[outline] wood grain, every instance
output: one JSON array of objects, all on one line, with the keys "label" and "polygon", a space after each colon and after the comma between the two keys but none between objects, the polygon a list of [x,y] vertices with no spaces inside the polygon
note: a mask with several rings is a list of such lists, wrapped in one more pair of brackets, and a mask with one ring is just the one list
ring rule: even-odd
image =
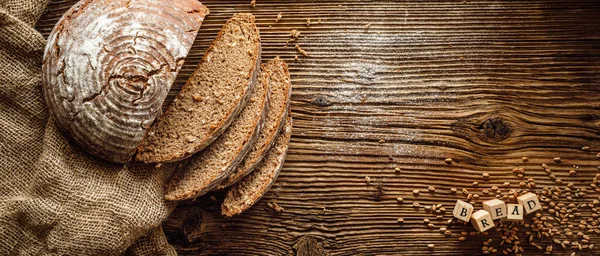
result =
[{"label": "wood grain", "polygon": [[[438,231],[450,217],[455,201],[465,195],[449,193],[451,188],[466,188],[482,197],[477,202],[493,197],[480,193],[484,189],[510,182],[512,186],[501,190],[519,189],[520,179],[510,171],[517,165],[526,169],[525,178],[534,178],[537,185],[532,191],[557,186],[539,165],[546,163],[565,184],[572,182],[575,188],[587,188],[587,197],[568,200],[563,195],[559,201],[566,203],[589,203],[600,195],[589,186],[598,171],[600,145],[600,4],[596,1],[445,1],[435,2],[413,1],[394,2],[364,1],[257,1],[256,8],[250,8],[249,1],[205,1],[211,12],[205,21],[174,87],[179,88],[189,76],[218,30],[234,12],[252,12],[257,18],[263,41],[263,60],[280,56],[290,64],[293,87],[292,101],[294,132],[287,160],[278,181],[265,198],[246,213],[231,219],[224,219],[218,212],[221,193],[192,202],[183,203],[163,225],[171,241],[182,255],[399,255],[464,255],[481,254],[482,241],[491,238],[496,249],[501,234],[493,230],[488,236],[469,236],[465,242],[457,241],[461,231],[473,231],[472,227],[454,224],[447,227],[454,233],[448,238]],[[75,1],[54,1],[37,27],[46,36],[57,20]],[[448,209],[441,220],[421,207],[439,203]],[[600,235],[591,231],[590,241],[598,243],[593,250],[582,250],[578,255],[600,254]],[[521,233],[520,240],[527,256],[540,254]],[[570,219],[576,225],[592,216],[589,208],[578,209],[582,216]],[[285,46],[292,28],[302,32],[298,41]],[[276,202],[286,210],[279,215],[265,206],[268,201]],[[569,255],[572,250],[554,245],[554,255]],[[296,42],[307,52],[309,57],[301,56],[294,47]],[[428,229],[422,218],[430,218],[437,228]],[[568,170],[578,165],[577,176],[568,176]],[[543,246],[552,244],[552,239],[536,241]],[[577,237],[561,236],[555,238],[579,241]],[[413,189],[421,189],[420,196],[412,196]],[[422,206],[417,210],[410,205],[418,201]],[[559,164],[552,162],[557,155],[563,159]],[[396,223],[399,216],[405,219],[404,225]],[[275,18],[280,11],[283,19],[276,23]],[[429,185],[436,187],[435,192],[426,192]],[[488,180],[481,178],[484,172],[491,174]],[[396,197],[403,197],[405,202],[399,205]],[[520,160],[524,155],[531,159],[525,163]],[[472,181],[479,181],[479,187],[472,187]],[[590,146],[589,152],[581,150],[582,146]],[[428,249],[426,244],[434,244],[436,248]],[[443,161],[450,156],[452,165]],[[308,17],[313,24],[305,26]]]}]

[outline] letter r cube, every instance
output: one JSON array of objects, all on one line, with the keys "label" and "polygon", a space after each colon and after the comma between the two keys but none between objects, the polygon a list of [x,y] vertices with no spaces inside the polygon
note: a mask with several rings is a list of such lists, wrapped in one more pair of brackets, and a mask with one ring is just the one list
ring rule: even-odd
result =
[{"label": "letter r cube", "polygon": [[484,210],[480,210],[472,214],[471,218],[471,222],[473,226],[477,231],[482,232],[483,232],[491,228],[495,225],[491,217],[490,213]]}]

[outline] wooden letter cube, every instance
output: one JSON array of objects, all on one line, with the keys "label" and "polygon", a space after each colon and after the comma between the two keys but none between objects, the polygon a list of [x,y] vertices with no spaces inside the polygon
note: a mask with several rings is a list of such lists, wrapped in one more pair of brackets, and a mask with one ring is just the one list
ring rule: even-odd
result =
[{"label": "wooden letter cube", "polygon": [[471,218],[471,222],[475,229],[480,232],[483,232],[493,227],[494,227],[494,223],[491,217],[490,213],[484,210],[480,210],[472,214]]},{"label": "wooden letter cube", "polygon": [[474,209],[472,205],[468,203],[461,200],[457,200],[457,202],[453,211],[453,216],[458,219],[463,221],[468,222],[471,217],[473,210]]},{"label": "wooden letter cube", "polygon": [[524,216],[523,205],[519,204],[507,204],[507,221],[522,221]]},{"label": "wooden letter cube", "polygon": [[532,193],[528,193],[526,194],[518,197],[517,199],[519,203],[523,205],[525,212],[525,213],[529,214],[538,210],[542,208],[540,203],[536,194]]},{"label": "wooden letter cube", "polygon": [[490,200],[483,202],[483,206],[484,210],[488,211],[490,214],[493,220],[504,218],[507,216],[506,207],[506,203],[498,199],[492,199],[494,200]]}]

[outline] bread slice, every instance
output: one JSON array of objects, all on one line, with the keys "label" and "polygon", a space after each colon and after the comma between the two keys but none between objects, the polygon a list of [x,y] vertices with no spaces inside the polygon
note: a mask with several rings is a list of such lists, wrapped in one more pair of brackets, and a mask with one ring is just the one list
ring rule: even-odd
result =
[{"label": "bread slice", "polygon": [[269,189],[277,178],[285,160],[292,132],[292,122],[291,113],[289,113],[286,119],[286,122],[282,132],[278,137],[275,144],[271,149],[263,161],[254,171],[244,178],[238,183],[234,184],[227,193],[221,208],[223,215],[230,217],[241,213],[248,209],[258,201]]},{"label": "bread slice", "polygon": [[290,103],[291,93],[291,86],[290,77],[287,64],[282,60],[277,57],[269,62],[263,67],[263,72],[269,72],[270,86],[271,91],[268,112],[264,127],[261,131],[258,139],[242,162],[235,170],[218,188],[225,188],[237,182],[247,175],[260,163],[274,143],[283,126],[284,126],[288,108]]},{"label": "bread slice", "polygon": [[256,81],[260,63],[261,47],[259,32],[256,26],[254,16],[250,14],[235,14],[221,29],[197,67],[194,73],[183,87],[174,101],[168,108],[165,113],[152,127],[138,148],[136,160],[148,163],[163,162],[175,162],[186,158],[203,149],[210,144],[225,131],[244,107],[250,95],[252,88]]},{"label": "bread slice", "polygon": [[195,198],[204,194],[213,189],[223,181],[245,157],[257,138],[267,114],[269,97],[269,80],[270,72],[262,72],[258,83],[253,89],[250,101],[228,129],[214,142],[209,146],[189,159],[180,163],[177,169],[172,175],[165,188],[165,200],[177,201]]}]

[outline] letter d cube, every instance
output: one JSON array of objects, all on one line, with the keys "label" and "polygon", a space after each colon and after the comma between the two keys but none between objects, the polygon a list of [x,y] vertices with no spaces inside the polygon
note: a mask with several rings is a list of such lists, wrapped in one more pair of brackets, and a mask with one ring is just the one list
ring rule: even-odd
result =
[{"label": "letter d cube", "polygon": [[517,201],[521,204],[522,204],[525,211],[525,213],[529,214],[538,210],[542,208],[541,204],[540,203],[536,194],[530,192],[530,193],[525,194],[518,197],[517,196]]},{"label": "letter d cube", "polygon": [[474,209],[472,205],[468,203],[461,200],[457,200],[457,202],[453,211],[453,216],[458,219],[463,221],[468,222],[471,217],[473,210]]}]

